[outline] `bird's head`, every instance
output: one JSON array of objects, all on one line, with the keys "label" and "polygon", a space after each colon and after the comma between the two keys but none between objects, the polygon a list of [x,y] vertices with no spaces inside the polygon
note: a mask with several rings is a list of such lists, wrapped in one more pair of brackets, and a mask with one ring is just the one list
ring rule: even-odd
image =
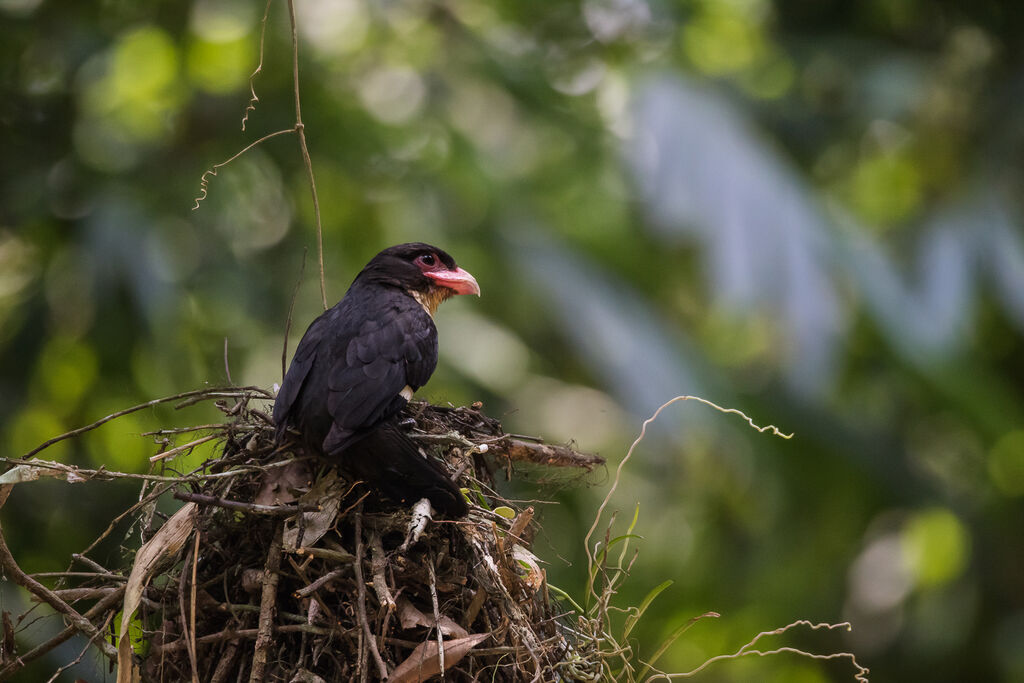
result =
[{"label": "bird's head", "polygon": [[432,315],[440,303],[454,295],[467,294],[480,294],[479,284],[471,274],[458,266],[450,255],[439,248],[423,243],[405,243],[385,249],[374,257],[358,276],[357,280],[399,287],[415,298]]}]

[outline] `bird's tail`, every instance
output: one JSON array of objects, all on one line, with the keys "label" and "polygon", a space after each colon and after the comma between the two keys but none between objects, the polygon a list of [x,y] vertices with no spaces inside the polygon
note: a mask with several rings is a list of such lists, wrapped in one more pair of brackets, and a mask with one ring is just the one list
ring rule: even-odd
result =
[{"label": "bird's tail", "polygon": [[468,510],[463,494],[438,464],[423,456],[411,438],[402,431],[394,421],[388,421],[348,446],[339,456],[344,462],[344,469],[394,501],[412,503],[424,497],[429,499],[433,508],[446,516],[461,517],[467,514]]}]

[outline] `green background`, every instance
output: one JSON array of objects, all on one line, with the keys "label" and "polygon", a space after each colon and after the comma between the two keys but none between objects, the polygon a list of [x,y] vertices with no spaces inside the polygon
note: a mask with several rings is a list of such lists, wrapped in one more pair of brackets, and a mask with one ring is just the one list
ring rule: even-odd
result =
[{"label": "green background", "polygon": [[[641,657],[682,622],[711,609],[723,615],[695,625],[658,663],[679,672],[796,619],[852,622],[852,632],[794,634],[762,643],[855,652],[876,681],[1024,680],[1024,239],[1020,200],[1024,193],[1024,5],[1010,0],[963,3],[916,0],[613,0],[555,1],[299,0],[298,13],[303,116],[322,206],[328,298],[336,302],[357,270],[382,247],[413,239],[439,244],[479,279],[484,296],[447,303],[440,311],[441,365],[420,397],[459,404],[478,400],[508,428],[607,456],[610,470],[583,481],[555,473],[531,473],[556,484],[517,484],[512,495],[556,502],[539,508],[543,530],[535,545],[553,583],[579,596],[585,576],[584,534],[642,420],[675,394],[699,395],[796,434],[786,442],[691,401],[667,409],[627,466],[611,507],[628,519],[639,501],[639,556],[617,604],[633,605],[662,580],[673,579],[633,635]],[[270,386],[281,377],[281,349],[289,302],[307,248],[289,348],[320,309],[311,198],[296,135],[275,137],[218,171],[199,210],[191,210],[203,172],[265,134],[294,125],[287,4],[271,5],[256,107],[240,131],[265,7],[254,0],[143,3],[0,0],[0,453],[16,457],[51,436],[148,399],[226,382],[224,339],[233,383]],[[138,496],[136,487],[43,482],[17,487],[2,513],[4,534],[27,571],[58,570]],[[218,418],[211,408],[142,411],[40,456],[88,466],[143,472],[156,446],[141,431]],[[852,681],[851,666],[782,656],[717,664],[698,680]],[[83,647],[72,643],[24,678],[42,681]],[[104,665],[88,659],[63,679],[111,680]],[[120,528],[99,558],[111,563],[136,540]],[[19,636],[22,650],[60,624],[51,616]],[[1,583],[3,610],[22,612],[25,596]]]}]

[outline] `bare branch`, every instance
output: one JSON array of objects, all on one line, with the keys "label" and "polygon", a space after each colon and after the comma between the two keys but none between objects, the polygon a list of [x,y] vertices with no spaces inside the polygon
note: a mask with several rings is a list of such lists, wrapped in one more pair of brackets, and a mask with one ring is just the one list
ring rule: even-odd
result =
[{"label": "bare branch", "polygon": [[111,414],[86,426],[75,429],[47,440],[35,448],[20,457],[21,460],[28,460],[45,449],[61,441],[81,435],[119,417],[164,403],[185,399],[202,398],[225,395],[244,396],[248,392],[255,391],[265,395],[268,399],[274,397],[260,387],[243,387],[241,388],[208,388],[181,393],[174,395],[151,400]]},{"label": "bare branch", "polygon": [[101,638],[102,633],[94,624],[50,590],[24,572],[17,564],[8,547],[0,528],[0,565],[6,576],[63,615],[69,620],[76,630],[84,634],[94,641],[102,653],[112,661],[117,662],[117,650],[110,644]]},{"label": "bare branch", "polygon": [[758,633],[755,637],[732,654],[725,654],[712,657],[693,670],[682,673],[659,673],[647,679],[648,683],[657,680],[671,681],[680,678],[692,677],[712,664],[723,660],[736,659],[746,656],[769,656],[784,653],[790,653],[813,659],[823,660],[842,659],[849,659],[856,669],[855,680],[859,683],[868,683],[867,675],[870,670],[858,663],[854,654],[846,652],[824,654],[812,653],[792,647],[785,646],[769,650],[758,650],[753,648],[762,637],[782,634],[798,626],[804,626],[813,630],[827,629],[832,630],[843,628],[850,630],[851,626],[849,622],[835,623],[813,623],[807,620],[797,620],[783,627]]},{"label": "bare branch", "polygon": [[268,551],[264,574],[258,628],[250,678],[250,683],[262,683],[270,649],[273,643],[274,623],[274,614],[276,607],[276,598],[282,552],[283,523],[278,522],[273,540]]},{"label": "bare branch", "polygon": [[617,488],[625,465],[630,460],[635,449],[644,438],[649,425],[654,422],[663,410],[675,403],[690,400],[694,400],[707,405],[723,413],[730,413],[740,415],[755,429],[760,432],[770,431],[775,435],[785,439],[792,439],[792,434],[787,435],[778,430],[773,424],[763,427],[756,425],[750,417],[738,410],[730,408],[724,408],[710,401],[696,396],[683,395],[675,397],[664,403],[647,419],[643,422],[640,433],[631,445],[617,468],[614,480],[596,514],[593,523],[585,537],[584,543],[588,559],[588,577],[587,596],[599,599],[593,587],[595,575],[593,571],[594,559],[590,544],[594,533],[606,508]]},{"label": "bare branch", "polygon": [[201,181],[200,195],[195,198],[195,203],[192,210],[197,210],[202,202],[208,195],[209,177],[217,176],[219,169],[231,163],[258,145],[272,138],[282,135],[296,132],[297,128],[289,128],[280,130],[266,135],[251,143],[228,159],[213,166],[201,176]]},{"label": "bare branch", "polygon": [[250,92],[251,94],[250,100],[243,114],[241,125],[243,133],[246,128],[246,123],[250,112],[255,111],[255,106],[259,99],[255,91],[254,84],[255,79],[262,71],[264,57],[265,39],[267,23],[272,0],[267,0],[263,17],[261,23],[261,27],[259,45],[259,59],[257,67],[250,76],[249,81]]},{"label": "bare branch", "polygon": [[[377,647],[376,641],[370,628],[366,613],[366,584],[362,571],[362,565],[364,546],[362,535],[362,506],[356,508],[355,517],[355,536],[356,544],[355,571],[358,594],[356,605],[358,615],[363,631],[363,636],[374,659],[381,680],[386,680],[389,674]],[[367,667],[361,667],[361,680]]]},{"label": "bare branch", "polygon": [[299,88],[299,70],[297,25],[294,4],[294,0],[288,0],[288,4],[291,27],[291,33],[293,57],[293,85],[296,116],[295,129],[298,133],[302,155],[310,184],[317,234],[318,260],[320,276],[320,284],[323,309],[327,310],[328,306],[326,293],[323,248],[322,228],[320,208],[313,170],[304,131],[304,125],[302,121]]},{"label": "bare branch", "polygon": [[219,507],[226,509],[253,514],[275,517],[286,517],[293,516],[302,512],[314,512],[320,510],[319,506],[310,504],[300,505],[265,505],[225,499],[205,494],[177,491],[172,496],[179,500],[196,503],[200,505]]}]

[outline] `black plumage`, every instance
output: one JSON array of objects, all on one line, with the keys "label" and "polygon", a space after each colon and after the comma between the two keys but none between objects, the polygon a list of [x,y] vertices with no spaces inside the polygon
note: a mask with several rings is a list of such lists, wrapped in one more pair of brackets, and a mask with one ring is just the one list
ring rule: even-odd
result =
[{"label": "black plumage", "polygon": [[429,380],[438,360],[438,338],[432,315],[438,304],[455,294],[480,293],[475,279],[442,250],[421,242],[395,246],[381,252],[359,273],[340,302],[317,318],[308,328],[298,346],[275,401],[273,415],[280,442],[290,426],[299,432],[306,447],[338,461],[341,467],[396,502],[411,502],[427,496],[436,510],[452,516],[463,516],[467,509],[461,493],[439,466],[421,455],[415,443],[399,428],[397,416],[412,394]]}]

